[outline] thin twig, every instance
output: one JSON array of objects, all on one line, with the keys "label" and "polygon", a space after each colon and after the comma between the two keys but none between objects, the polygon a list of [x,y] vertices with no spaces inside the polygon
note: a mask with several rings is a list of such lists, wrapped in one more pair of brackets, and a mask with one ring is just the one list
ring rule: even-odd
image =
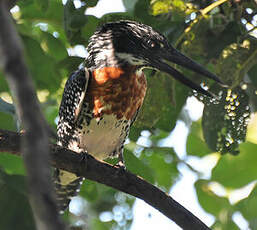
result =
[{"label": "thin twig", "polygon": [[229,0],[219,0],[211,4],[205,8],[201,10],[200,11],[202,15],[205,15],[206,14],[218,6],[226,2],[227,1]]}]

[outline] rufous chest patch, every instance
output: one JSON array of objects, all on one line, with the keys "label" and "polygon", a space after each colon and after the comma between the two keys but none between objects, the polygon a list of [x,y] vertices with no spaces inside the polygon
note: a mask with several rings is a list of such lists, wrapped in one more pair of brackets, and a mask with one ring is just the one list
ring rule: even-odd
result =
[{"label": "rufous chest patch", "polygon": [[124,68],[112,67],[107,67],[103,68],[93,71],[93,77],[88,90],[88,94],[92,107],[95,118],[100,117],[104,114],[115,114],[117,119],[124,118],[128,120],[132,119],[137,110],[141,107],[145,96],[147,84],[145,76],[142,72],[138,72],[134,66]]}]

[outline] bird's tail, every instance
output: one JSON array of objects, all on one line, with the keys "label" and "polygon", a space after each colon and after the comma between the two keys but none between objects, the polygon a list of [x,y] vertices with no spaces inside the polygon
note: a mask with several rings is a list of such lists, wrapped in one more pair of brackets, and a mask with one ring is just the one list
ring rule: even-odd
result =
[{"label": "bird's tail", "polygon": [[55,169],[54,176],[54,184],[56,196],[57,204],[59,211],[62,212],[68,207],[72,197],[76,196],[79,192],[81,183],[82,183],[83,177],[79,177],[72,173],[62,170],[59,169]]}]

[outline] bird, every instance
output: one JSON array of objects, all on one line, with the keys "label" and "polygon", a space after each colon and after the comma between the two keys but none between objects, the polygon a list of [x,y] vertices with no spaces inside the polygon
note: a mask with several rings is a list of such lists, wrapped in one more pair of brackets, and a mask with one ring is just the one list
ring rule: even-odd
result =
[{"label": "bird", "polygon": [[[147,88],[147,80],[142,69],[149,68],[164,72],[190,88],[211,98],[213,94],[185,77],[182,73],[177,70],[169,64],[174,63],[180,65],[217,82],[222,85],[222,81],[215,75],[180,52],[169,43],[166,37],[148,25],[139,22],[126,20],[105,23],[99,27],[90,38],[87,49],[88,55],[84,62],[84,66],[72,73],[66,82],[59,110],[59,119],[57,127],[57,144],[81,154],[89,154],[99,160],[103,160],[110,157],[118,157],[122,166],[123,164],[123,152],[124,144],[131,128],[143,103]],[[83,178],[61,169],[55,169],[54,176],[54,181],[58,208],[62,213],[68,206],[72,197],[76,196],[82,183]]]}]

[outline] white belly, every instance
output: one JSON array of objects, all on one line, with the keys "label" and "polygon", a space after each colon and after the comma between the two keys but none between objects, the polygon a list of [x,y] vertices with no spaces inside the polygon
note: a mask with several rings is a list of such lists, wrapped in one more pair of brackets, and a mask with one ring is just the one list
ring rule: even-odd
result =
[{"label": "white belly", "polygon": [[72,143],[70,143],[69,148],[79,152],[86,151],[90,154],[98,159],[104,159],[110,157],[115,150],[118,152],[126,137],[130,125],[128,121],[124,119],[117,120],[116,116],[110,115],[104,115],[101,120],[99,119],[91,119],[89,126],[83,125],[83,129],[80,129],[78,133],[79,138],[79,142],[72,146],[71,147]]}]

